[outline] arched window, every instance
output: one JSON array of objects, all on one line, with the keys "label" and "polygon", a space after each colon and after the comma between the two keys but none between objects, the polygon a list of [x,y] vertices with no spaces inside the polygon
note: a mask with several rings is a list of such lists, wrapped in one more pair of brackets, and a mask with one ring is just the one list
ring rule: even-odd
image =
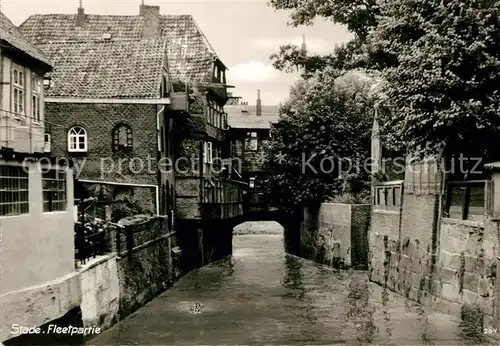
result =
[{"label": "arched window", "polygon": [[128,151],[132,149],[132,143],[133,145],[132,136],[132,131],[130,127],[126,125],[121,124],[116,127],[113,131],[113,151]]},{"label": "arched window", "polygon": [[84,128],[79,126],[75,126],[68,131],[68,152],[86,152],[88,148],[88,142],[87,133]]}]

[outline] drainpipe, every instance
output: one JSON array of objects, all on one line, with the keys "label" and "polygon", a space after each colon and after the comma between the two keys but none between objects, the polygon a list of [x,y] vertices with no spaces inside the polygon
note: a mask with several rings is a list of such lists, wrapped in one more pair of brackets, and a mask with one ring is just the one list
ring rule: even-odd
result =
[{"label": "drainpipe", "polygon": [[[165,109],[165,105],[162,105],[156,116],[157,126],[157,133],[158,149],[159,155],[156,156],[162,158],[161,147],[162,135],[160,131],[160,114],[164,114],[163,113]],[[160,198],[159,185],[161,185],[161,173],[158,168],[157,172],[158,176],[157,175],[157,180],[158,184],[157,184],[155,189],[156,197],[156,209],[157,215],[160,215]]]},{"label": "drainpipe", "polygon": [[157,215],[160,215],[159,210],[159,202],[160,204],[159,197],[159,186],[155,186],[156,202],[156,209]]},{"label": "drainpipe", "polygon": [[158,150],[160,153],[161,149],[161,141],[160,124],[160,113],[164,112],[165,108],[165,105],[163,105],[158,112],[156,116],[157,124],[157,130],[158,146]]}]

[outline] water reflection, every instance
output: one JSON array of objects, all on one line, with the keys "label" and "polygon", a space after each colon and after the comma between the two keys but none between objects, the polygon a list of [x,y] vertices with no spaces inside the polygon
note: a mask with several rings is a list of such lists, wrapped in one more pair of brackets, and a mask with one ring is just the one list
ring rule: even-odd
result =
[{"label": "water reflection", "polygon": [[389,294],[386,288],[384,287],[381,293],[382,312],[384,321],[385,331],[386,334],[389,339],[392,337],[391,315],[388,311]]},{"label": "water reflection", "polygon": [[301,264],[296,257],[289,255],[285,255],[284,262],[285,263],[284,268],[285,269],[284,276],[282,283],[284,287],[294,290],[294,292],[290,292],[295,294],[295,290],[299,290],[302,294],[304,292],[304,288],[303,279],[301,271]]},{"label": "water reflection", "polygon": [[459,325],[459,331],[458,335],[462,338],[467,341],[467,344],[483,344],[488,341],[483,332],[483,321],[484,315],[479,308],[474,308],[466,306],[462,308],[461,315],[461,321]]},{"label": "water reflection", "polygon": [[372,293],[368,283],[365,279],[362,281],[355,277],[351,277],[349,285],[349,295],[348,293],[349,310],[347,314],[348,318],[354,321],[357,332],[357,341],[364,343],[372,343],[378,334],[378,327],[374,324],[373,316],[375,309],[370,303],[370,297]]},{"label": "water reflection", "polygon": [[300,316],[303,322],[296,325],[297,331],[302,336],[303,340],[311,342],[316,340],[316,336],[312,328],[318,320],[314,315],[314,313],[311,298],[307,296],[308,288],[305,283],[302,262],[303,260],[292,255],[285,255],[284,262],[284,278],[282,281],[282,286],[290,291],[281,296],[284,301],[288,300],[290,305],[296,312],[297,316]]}]

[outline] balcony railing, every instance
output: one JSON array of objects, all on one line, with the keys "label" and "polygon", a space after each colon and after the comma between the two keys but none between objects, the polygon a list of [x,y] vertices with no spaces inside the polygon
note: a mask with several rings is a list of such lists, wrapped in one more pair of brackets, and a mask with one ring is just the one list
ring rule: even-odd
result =
[{"label": "balcony railing", "polygon": [[373,199],[372,203],[377,209],[398,210],[401,208],[403,195],[403,183],[402,179],[397,181],[382,182],[374,185],[373,192]]},{"label": "balcony railing", "polygon": [[204,179],[203,194],[203,203],[208,204],[218,204],[239,203],[243,203],[243,193],[244,189],[249,185],[242,182],[226,179],[210,179],[206,178],[208,179]]},{"label": "balcony railing", "polygon": [[202,208],[204,217],[208,219],[224,219],[239,216],[243,214],[243,202],[244,198],[243,191],[247,188],[248,184],[242,182],[226,179],[204,179]]},{"label": "balcony railing", "polygon": [[470,181],[453,181],[447,182],[446,187],[444,210],[444,217],[463,220],[480,221],[478,222],[484,221],[486,214],[489,182],[485,180],[472,180]]}]

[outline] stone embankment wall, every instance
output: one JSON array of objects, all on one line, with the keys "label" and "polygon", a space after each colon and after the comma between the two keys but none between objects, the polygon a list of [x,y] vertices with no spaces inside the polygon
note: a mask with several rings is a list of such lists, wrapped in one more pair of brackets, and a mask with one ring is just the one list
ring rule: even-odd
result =
[{"label": "stone embankment wall", "polygon": [[166,218],[160,217],[143,217],[121,222],[123,228],[117,236],[116,252],[108,255],[91,260],[80,268],[80,276],[82,295],[81,307],[83,324],[87,326],[98,326],[103,330],[108,328],[148,302],[173,284],[179,276],[179,271],[176,265],[177,261],[174,248],[176,244],[176,234],[168,231]]},{"label": "stone embankment wall", "polygon": [[359,267],[366,267],[368,255],[368,232],[371,210],[371,205],[357,205],[330,203],[324,203],[317,209],[306,208],[303,214],[303,218],[300,235],[300,255],[305,258],[313,260],[319,263],[341,268],[354,266]]},{"label": "stone embankment wall", "polygon": [[[375,204],[369,237],[370,252],[369,261],[369,275],[371,280],[409,298],[447,313],[454,314],[475,322],[476,333],[482,333],[482,328],[490,328],[495,324],[496,306],[497,259],[498,229],[497,223],[487,219],[484,223],[440,217],[441,201],[437,180],[433,191],[431,184],[411,181],[406,176],[402,208],[398,210],[382,210]],[[418,187],[426,186],[427,191]]]},{"label": "stone embankment wall", "polygon": [[370,236],[371,257],[370,262],[370,280],[387,287],[392,290],[420,303],[435,307],[439,310],[450,314],[474,316],[480,326],[491,327],[494,317],[497,268],[496,247],[497,241],[496,228],[491,224],[483,225],[471,222],[449,219],[442,219],[437,255],[433,255],[432,248],[420,239],[407,237],[400,241],[374,229]]}]

